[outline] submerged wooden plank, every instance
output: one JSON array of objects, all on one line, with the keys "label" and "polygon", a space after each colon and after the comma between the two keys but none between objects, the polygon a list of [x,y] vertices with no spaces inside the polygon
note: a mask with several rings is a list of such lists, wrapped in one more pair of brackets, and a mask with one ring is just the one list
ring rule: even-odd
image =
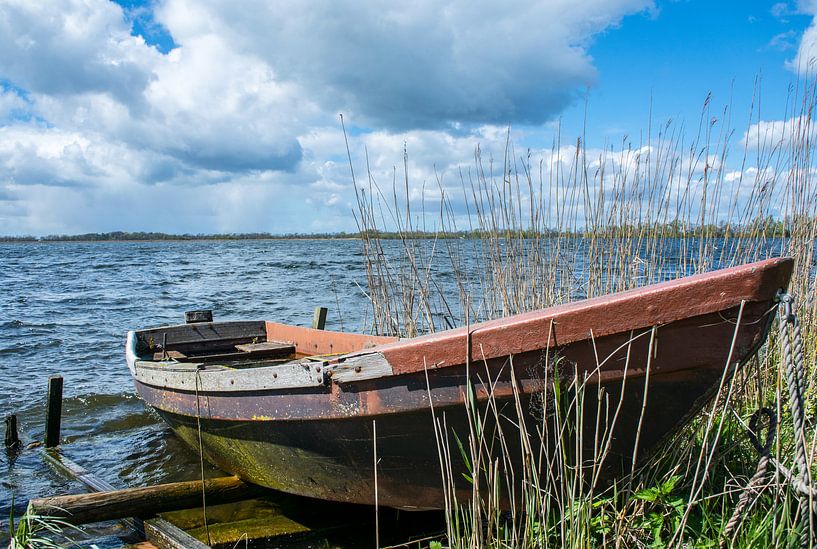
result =
[{"label": "submerged wooden plank", "polygon": [[[149,530],[151,535],[150,541],[161,548],[176,549],[208,549],[207,545],[203,544],[193,537],[164,520],[154,518],[149,526],[138,517],[119,519],[123,524],[138,535],[144,538]],[[46,449],[43,453],[47,461],[69,476],[78,480],[94,491],[105,491],[116,490],[111,484],[94,476],[83,467],[68,458],[55,449]],[[156,542],[160,539],[167,539],[169,543],[162,545]],[[176,544],[172,546],[171,541]]]},{"label": "submerged wooden plank", "polygon": [[210,546],[202,542],[171,523],[161,518],[155,518],[145,521],[145,533],[148,538],[154,545],[160,549],[209,549]]},{"label": "submerged wooden plank", "polygon": [[[207,510],[208,528],[204,527],[203,516],[200,508],[163,513],[161,517],[171,522],[201,540],[209,539],[213,545],[232,547],[238,542],[242,542],[238,546],[243,548],[243,540],[249,540],[252,545],[258,546],[258,541],[267,540],[266,546],[280,546],[288,540],[319,534],[313,529],[315,524],[319,525],[318,530],[336,527],[340,524],[346,524],[346,517],[324,516],[319,508],[307,505],[301,500],[293,500],[293,496],[276,493],[273,499],[267,497],[250,499],[228,504],[208,506]],[[277,540],[274,544],[268,540]]]},{"label": "submerged wooden plank", "polygon": [[149,541],[141,541],[130,546],[130,549],[158,549],[158,547],[151,542]]},{"label": "submerged wooden plank", "polygon": [[[74,478],[93,491],[106,491],[115,489],[110,483],[96,477],[90,473],[83,467],[66,457],[57,449],[46,449],[43,453],[44,458],[64,474],[71,478]],[[144,525],[142,520],[138,518],[124,518],[119,521],[138,535],[144,537]]]}]

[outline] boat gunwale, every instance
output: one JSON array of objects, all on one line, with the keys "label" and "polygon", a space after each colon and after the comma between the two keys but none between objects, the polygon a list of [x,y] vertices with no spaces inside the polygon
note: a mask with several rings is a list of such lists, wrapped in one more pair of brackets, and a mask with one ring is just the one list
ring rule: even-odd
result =
[{"label": "boat gunwale", "polygon": [[[762,261],[672,280],[630,290],[488,321],[415,338],[402,340],[315,361],[316,376],[304,384],[270,382],[253,387],[250,380],[260,380],[297,365],[302,366],[303,360],[237,369],[215,364],[202,368],[202,363],[188,362],[180,371],[165,369],[180,364],[174,361],[154,361],[142,359],[135,354],[136,331],[129,332],[127,355],[134,380],[159,389],[208,392],[203,385],[189,388],[189,381],[170,384],[144,383],[136,369],[162,370],[163,374],[180,375],[195,372],[198,379],[220,376],[246,380],[226,386],[219,392],[284,391],[299,388],[315,388],[346,382],[462,365],[466,361],[467,349],[472,349],[471,360],[488,360],[527,353],[618,333],[668,324],[687,318],[726,310],[749,298],[755,302],[772,300],[773,296],[766,279],[769,272],[788,282],[793,262],[791,258],[774,258]],[[633,320],[638,325],[621,327],[622,317],[606,323],[610,329],[602,327],[565,334],[560,326],[558,337],[546,332],[546,341],[530,336],[533,331],[542,332],[543,323],[549,324],[549,331],[563,320],[584,312],[632,305],[633,300],[645,297],[658,302],[679,292],[686,295],[690,287],[710,285],[718,282],[732,292],[722,291],[718,299],[683,300],[685,307],[674,309],[669,313],[647,304]],[[524,336],[514,349],[502,348],[487,351],[480,338],[493,337],[493,341],[512,339],[511,329]],[[428,347],[438,347],[455,360],[441,361],[426,360]],[[331,335],[367,337],[363,334],[322,331],[267,322],[275,325]],[[381,366],[372,373],[365,369],[368,357],[379,362]],[[343,368],[349,373],[346,378],[332,376],[333,369]],[[350,369],[349,364],[362,363],[363,367]],[[746,285],[747,280],[758,282]],[[654,318],[661,315],[660,323]]]}]

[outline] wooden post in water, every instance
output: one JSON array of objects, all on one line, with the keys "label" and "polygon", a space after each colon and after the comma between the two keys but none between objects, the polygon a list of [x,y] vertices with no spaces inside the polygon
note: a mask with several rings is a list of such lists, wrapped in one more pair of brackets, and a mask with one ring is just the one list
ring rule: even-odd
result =
[{"label": "wooden post in water", "polygon": [[325,326],[326,318],[328,309],[325,307],[316,307],[314,311],[312,326],[313,329],[323,330]]},{"label": "wooden post in water", "polygon": [[20,444],[17,427],[17,420],[16,415],[12,414],[5,418],[6,429],[5,436],[5,447],[8,449],[16,449]]},{"label": "wooden post in water", "polygon": [[44,444],[46,448],[57,447],[60,442],[61,418],[63,386],[63,377],[58,375],[49,377],[48,384],[48,389],[46,415],[45,437]]}]

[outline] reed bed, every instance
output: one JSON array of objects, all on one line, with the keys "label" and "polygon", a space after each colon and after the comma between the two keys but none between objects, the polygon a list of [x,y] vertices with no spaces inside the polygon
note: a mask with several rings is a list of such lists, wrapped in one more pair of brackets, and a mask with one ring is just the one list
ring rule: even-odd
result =
[{"label": "reed bed", "polygon": [[[599,150],[589,150],[583,137],[565,145],[558,130],[550,150],[520,153],[509,136],[499,160],[476,149],[472,166],[455,174],[441,174],[414,198],[407,151],[390,182],[380,182],[368,168],[365,181],[356,179],[358,226],[365,260],[370,308],[367,320],[373,333],[409,337],[775,256],[794,256],[796,269],[789,290],[796,298],[807,364],[806,421],[811,467],[817,435],[817,424],[813,423],[817,308],[814,277],[814,245],[817,228],[813,111],[817,101],[817,86],[812,82],[794,85],[786,111],[787,124],[776,129],[761,125],[756,101],[749,108],[749,128],[740,137],[731,126],[731,107],[716,110],[708,97],[693,128],[672,122],[648,127],[638,142],[627,139]],[[726,537],[725,526],[759,458],[746,436],[748,418],[761,406],[774,407],[781,422],[773,446],[776,458],[791,467],[793,442],[778,337],[773,333],[765,348],[731,379],[725,379],[713,401],[655,454],[613,485],[599,481],[609,443],[610,428],[582,425],[585,406],[599,406],[600,422],[615,422],[617,402],[604,405],[599,387],[559,369],[558,356],[546,357],[541,422],[535,427],[546,447],[536,447],[526,434],[530,429],[499,429],[499,416],[511,414],[517,425],[532,419],[518,395],[513,410],[503,409],[491,398],[479,405],[472,397],[466,410],[472,427],[467,440],[452,439],[444,414],[432,411],[447,497],[447,532],[440,544],[452,547],[586,547],[799,546],[797,494],[778,478],[753,494],[739,526]],[[473,493],[468,502],[453,497],[457,459],[469,463]],[[520,462],[510,463],[507,448],[511,436],[524,451]],[[586,455],[585,432],[594,433],[593,455]],[[490,396],[492,380],[484,377],[478,385]],[[510,512],[502,499],[513,501]]]}]

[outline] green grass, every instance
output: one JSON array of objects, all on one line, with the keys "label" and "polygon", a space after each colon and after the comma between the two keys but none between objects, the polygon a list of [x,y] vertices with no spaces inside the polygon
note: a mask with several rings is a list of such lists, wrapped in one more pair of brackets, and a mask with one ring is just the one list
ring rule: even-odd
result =
[{"label": "green grass", "polygon": [[82,534],[81,528],[53,517],[40,515],[35,512],[30,505],[15,526],[15,519],[12,508],[9,524],[9,549],[56,549],[79,546],[70,539],[71,535]]}]

